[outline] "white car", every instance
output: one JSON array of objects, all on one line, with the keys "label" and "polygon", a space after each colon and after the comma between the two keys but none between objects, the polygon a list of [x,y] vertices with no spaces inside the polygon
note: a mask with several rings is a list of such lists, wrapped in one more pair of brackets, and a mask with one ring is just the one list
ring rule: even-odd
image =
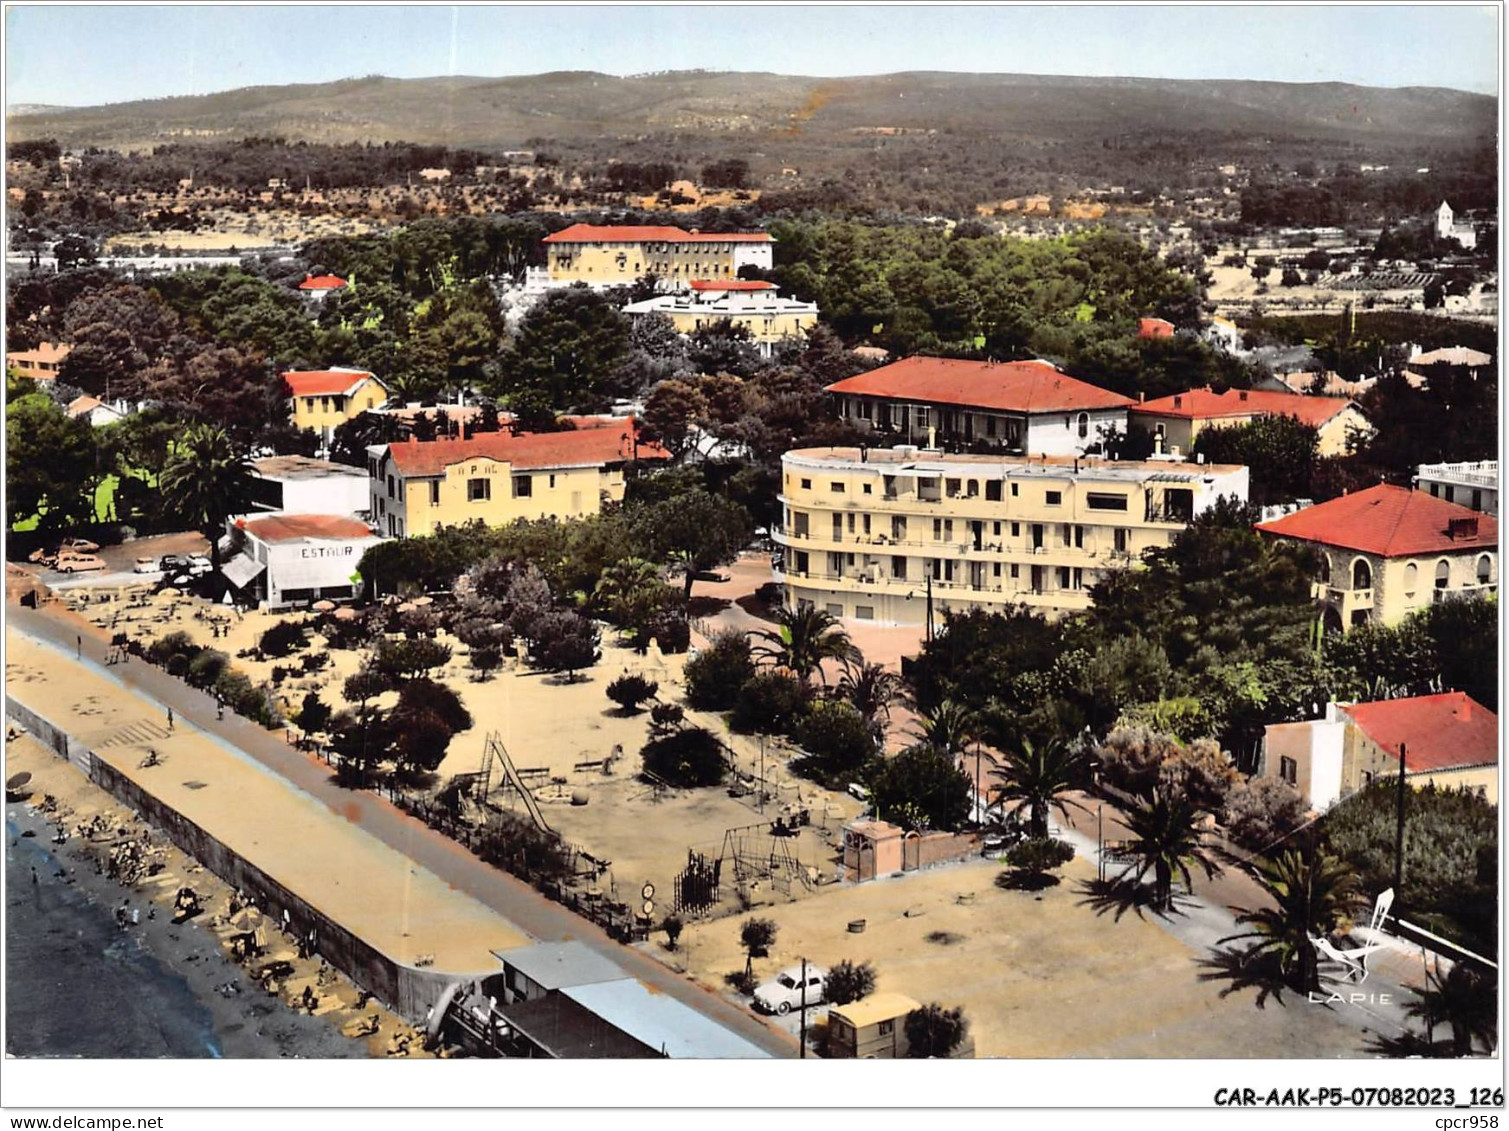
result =
[{"label": "white car", "polygon": [[794,1008],[800,1008],[804,1002],[809,1007],[820,1004],[824,1001],[827,972],[825,968],[808,964],[805,973],[806,982],[804,999],[802,980],[803,976],[803,967],[799,965],[783,970],[771,981],[758,986],[754,992],[753,1003],[756,1009],[764,1012],[784,1015]]},{"label": "white car", "polygon": [[202,554],[191,554],[186,559],[190,576],[197,577],[212,571],[213,566],[209,557]]},{"label": "white car", "polygon": [[140,574],[150,574],[160,572],[158,559],[151,557],[139,557],[135,559],[133,572]]}]

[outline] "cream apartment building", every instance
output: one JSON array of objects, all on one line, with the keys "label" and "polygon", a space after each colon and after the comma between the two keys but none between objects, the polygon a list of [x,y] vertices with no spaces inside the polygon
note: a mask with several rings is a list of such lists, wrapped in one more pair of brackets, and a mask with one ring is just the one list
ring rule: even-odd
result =
[{"label": "cream apartment building", "polygon": [[773,238],[766,232],[711,233],[666,226],[578,224],[572,225],[543,239],[548,263],[543,272],[536,268],[528,281],[536,290],[582,283],[595,288],[630,285],[646,275],[655,275],[666,289],[684,289],[694,280],[735,279],[743,266],[767,270],[773,266]]},{"label": "cream apartment building", "polygon": [[1242,466],[1041,457],[950,455],[910,447],[866,448],[801,448],[783,456],[782,523],[774,538],[784,551],[778,579],[784,581],[788,607],[817,606],[836,616],[899,625],[926,624],[930,589],[935,623],[945,611],[1000,610],[1017,603],[1052,616],[1090,607],[1090,587],[1111,571],[1137,563],[1145,549],[1167,546],[1180,530],[1224,496],[1248,497],[1248,469]]}]

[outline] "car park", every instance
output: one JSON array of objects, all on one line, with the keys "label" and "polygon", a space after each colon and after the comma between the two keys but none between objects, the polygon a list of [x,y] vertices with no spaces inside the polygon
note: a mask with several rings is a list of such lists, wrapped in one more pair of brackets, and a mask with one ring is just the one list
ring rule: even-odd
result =
[{"label": "car park", "polygon": [[782,971],[772,980],[757,987],[753,994],[755,1008],[759,1011],[784,1015],[794,1008],[822,1004],[825,999],[827,969],[807,963],[805,969],[800,965],[790,967]]}]

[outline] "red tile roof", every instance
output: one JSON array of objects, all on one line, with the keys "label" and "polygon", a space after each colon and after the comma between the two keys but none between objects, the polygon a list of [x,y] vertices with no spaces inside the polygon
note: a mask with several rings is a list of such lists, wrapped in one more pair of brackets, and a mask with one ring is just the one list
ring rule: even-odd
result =
[{"label": "red tile roof", "polygon": [[1406,774],[1495,764],[1499,761],[1497,715],[1462,692],[1448,693],[1385,701],[1356,704],[1342,708],[1355,720],[1357,726],[1383,750],[1397,759],[1401,742],[1406,748]]},{"label": "red tile roof", "polygon": [[[514,469],[529,470],[606,465],[631,459],[635,454],[632,433],[634,418],[621,419],[580,421],[577,429],[559,432],[514,434],[504,431],[477,435],[464,439],[441,439],[423,442],[396,442],[388,445],[388,453],[398,471],[406,477],[440,476],[448,466],[471,459],[484,458],[509,463]],[[655,442],[640,440],[637,453],[639,460],[669,459],[669,453]]]},{"label": "red tile roof", "polygon": [[[1422,492],[1391,485],[1381,485],[1331,500],[1256,526],[1260,532],[1391,557],[1497,547],[1497,519]],[[1460,522],[1454,539],[1451,532],[1453,520]]]},{"label": "red tile roof", "polygon": [[275,543],[306,539],[349,540],[375,537],[367,524],[354,518],[328,515],[278,514],[237,520],[236,526],[264,542]]},{"label": "red tile roof", "polygon": [[298,285],[298,289],[305,290],[330,290],[339,289],[347,286],[347,280],[333,275],[322,275],[318,276],[308,276]]},{"label": "red tile roof", "polygon": [[1144,339],[1159,339],[1172,337],[1175,331],[1174,324],[1161,318],[1146,317],[1139,319],[1138,337]]},{"label": "red tile roof", "polygon": [[377,380],[371,372],[352,369],[333,369],[327,370],[282,372],[281,376],[288,386],[293,396],[347,395],[365,380]]},{"label": "red tile roof", "polygon": [[773,242],[772,236],[763,232],[717,233],[690,232],[678,227],[626,225],[601,226],[578,223],[544,238],[543,243],[580,243],[603,242],[633,243],[642,242]]},{"label": "red tile roof", "polygon": [[696,291],[713,291],[746,292],[775,289],[776,284],[767,281],[735,279],[731,280],[695,280],[690,282],[690,287]]},{"label": "red tile roof", "polygon": [[1205,388],[1148,401],[1132,406],[1133,415],[1150,415],[1197,419],[1267,415],[1292,417],[1313,428],[1319,427],[1354,403],[1346,398],[1311,396],[1273,391],[1231,389],[1219,394]]},{"label": "red tile roof", "polygon": [[1133,406],[1133,400],[1068,376],[1046,362],[1040,360],[1000,363],[913,356],[830,385],[828,392],[1029,413],[1043,413]]}]

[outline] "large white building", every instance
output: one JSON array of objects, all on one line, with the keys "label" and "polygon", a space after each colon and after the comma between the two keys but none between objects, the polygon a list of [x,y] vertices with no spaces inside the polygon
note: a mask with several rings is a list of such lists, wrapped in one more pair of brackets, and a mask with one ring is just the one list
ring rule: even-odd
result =
[{"label": "large white building", "polygon": [[776,345],[787,339],[802,340],[817,322],[819,311],[816,304],[779,296],[773,283],[759,280],[693,280],[688,290],[663,294],[626,306],[623,311],[632,318],[659,314],[668,318],[679,333],[688,335],[698,330],[723,326],[744,328],[763,357],[770,357]]},{"label": "large white building", "polygon": [[1453,240],[1466,250],[1476,249],[1477,233],[1473,223],[1456,223],[1453,211],[1447,202],[1443,201],[1436,212],[1436,234],[1440,240]]},{"label": "large white building", "polygon": [[1498,512],[1498,460],[1419,465],[1415,479],[1415,486],[1430,495],[1496,517]]},{"label": "large white building", "polygon": [[1144,550],[1166,546],[1192,520],[1227,495],[1246,502],[1249,470],[1242,466],[1059,457],[958,456],[898,446],[886,449],[818,448],[789,451],[782,460],[782,524],[774,536],[784,553],[779,571],[789,607],[815,606],[841,617],[905,625],[925,624],[931,595],[934,616],[978,607],[1000,610],[1019,604],[1051,615],[1088,609],[1091,587],[1109,572],[1138,563]]},{"label": "large white building", "polygon": [[366,549],[385,540],[371,532],[366,523],[351,517],[281,513],[243,516],[228,520],[228,550],[220,571],[241,596],[271,610],[310,604],[321,599],[340,600],[356,596],[361,582],[356,569]]},{"label": "large white building", "polygon": [[349,516],[366,515],[370,506],[368,475],[364,469],[330,461],[295,455],[269,457],[252,461],[253,503],[261,510],[302,514]]}]

